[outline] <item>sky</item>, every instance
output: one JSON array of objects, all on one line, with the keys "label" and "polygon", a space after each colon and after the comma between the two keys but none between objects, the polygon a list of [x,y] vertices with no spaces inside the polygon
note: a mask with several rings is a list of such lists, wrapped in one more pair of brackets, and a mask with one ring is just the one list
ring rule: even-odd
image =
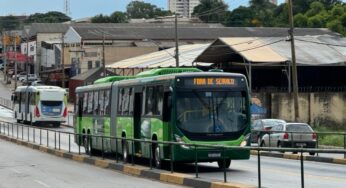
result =
[{"label": "sky", "polygon": [[[57,11],[64,12],[64,0],[0,0],[0,16],[13,15],[29,15],[35,13],[44,13],[50,11]],[[108,15],[115,11],[126,11],[126,5],[132,0],[70,0],[70,9],[71,13],[69,16],[75,19],[94,16],[98,14],[104,14]],[[241,5],[247,5],[249,0],[223,0],[228,4],[231,9],[233,9]],[[144,1],[155,5],[163,9],[167,9],[167,0],[144,0]],[[283,0],[278,0],[279,4],[285,1]]]}]

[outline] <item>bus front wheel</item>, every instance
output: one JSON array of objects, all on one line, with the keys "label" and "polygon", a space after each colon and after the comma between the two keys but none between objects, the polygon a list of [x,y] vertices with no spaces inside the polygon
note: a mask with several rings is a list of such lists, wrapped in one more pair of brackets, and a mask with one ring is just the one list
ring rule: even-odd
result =
[{"label": "bus front wheel", "polygon": [[221,160],[217,161],[218,167],[221,169],[225,168],[229,168],[231,163],[231,160],[229,159],[225,159],[225,165],[223,161],[224,160]]},{"label": "bus front wheel", "polygon": [[160,148],[158,144],[155,144],[153,148],[153,154],[154,164],[157,169],[163,168],[162,167],[162,162],[160,158]]}]

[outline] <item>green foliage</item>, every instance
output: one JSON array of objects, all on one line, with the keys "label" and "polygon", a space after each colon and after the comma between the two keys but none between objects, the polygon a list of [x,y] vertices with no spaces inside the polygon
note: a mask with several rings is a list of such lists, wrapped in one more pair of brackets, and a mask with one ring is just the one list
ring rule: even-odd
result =
[{"label": "green foliage", "polygon": [[198,17],[204,22],[209,23],[213,23],[215,22],[220,23],[224,21],[227,14],[228,5],[223,2],[224,1],[214,0],[200,0],[200,4],[194,8],[192,15]]},{"label": "green foliage", "polygon": [[316,1],[316,2],[311,3],[310,8],[306,13],[307,18],[308,17],[312,17],[326,10],[325,9],[325,8],[323,4],[319,2]]},{"label": "green foliage", "polygon": [[20,22],[17,17],[13,16],[5,16],[0,18],[0,29],[11,30],[19,29],[20,23]]},{"label": "green foliage", "polygon": [[322,28],[326,25],[325,24],[323,16],[319,15],[315,15],[317,16],[309,17],[307,22],[307,26],[311,28]]},{"label": "green foliage", "polygon": [[163,10],[152,4],[139,1],[133,1],[127,5],[127,11],[126,11],[129,18],[143,18],[147,19],[152,18],[171,15],[171,13],[172,12]]},{"label": "green foliage", "polygon": [[91,22],[94,23],[124,23],[128,22],[127,14],[122,12],[116,11],[109,16],[101,14],[95,16],[91,18]]},{"label": "green foliage", "polygon": [[225,19],[223,23],[227,26],[244,26],[242,27],[252,26],[251,22],[253,17],[251,10],[249,7],[240,6],[232,11],[233,12],[227,12],[226,15]]},{"label": "green foliage", "polygon": [[[319,145],[335,146],[342,147],[344,146],[344,139],[343,135],[327,134],[318,134],[318,139]],[[318,126],[320,127],[314,127],[314,129],[315,131],[320,133],[325,132],[340,132],[340,133],[344,132],[344,130],[334,129],[328,127],[322,126]]]},{"label": "green foliage", "polygon": [[54,11],[50,11],[52,12],[42,13],[37,13],[30,15],[26,21],[26,23],[60,23],[68,21],[72,20],[71,19],[71,18],[60,12]]},{"label": "green foliage", "polygon": [[296,27],[306,27],[308,23],[308,19],[304,14],[300,13],[294,16],[294,22]]},{"label": "green foliage", "polygon": [[340,20],[334,20],[332,21],[331,21],[327,23],[327,27],[331,30],[335,32],[341,33],[345,33],[345,29],[342,24]]}]

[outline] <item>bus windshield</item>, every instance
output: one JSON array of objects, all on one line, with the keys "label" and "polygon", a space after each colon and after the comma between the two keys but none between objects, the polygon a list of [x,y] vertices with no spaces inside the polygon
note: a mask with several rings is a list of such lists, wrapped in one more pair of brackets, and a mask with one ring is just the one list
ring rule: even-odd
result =
[{"label": "bus windshield", "polygon": [[236,91],[203,91],[194,90],[186,92],[177,92],[177,125],[183,132],[194,133],[219,134],[237,132],[242,130],[246,127],[247,117],[247,101],[246,92]]}]

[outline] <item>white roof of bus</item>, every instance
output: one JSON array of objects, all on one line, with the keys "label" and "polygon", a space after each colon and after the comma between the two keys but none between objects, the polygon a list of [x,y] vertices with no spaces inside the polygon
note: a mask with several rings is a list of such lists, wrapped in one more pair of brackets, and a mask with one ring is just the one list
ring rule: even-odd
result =
[{"label": "white roof of bus", "polygon": [[28,90],[35,91],[53,90],[58,91],[62,91],[66,92],[66,90],[60,87],[56,86],[20,86],[14,91],[24,91]]}]

